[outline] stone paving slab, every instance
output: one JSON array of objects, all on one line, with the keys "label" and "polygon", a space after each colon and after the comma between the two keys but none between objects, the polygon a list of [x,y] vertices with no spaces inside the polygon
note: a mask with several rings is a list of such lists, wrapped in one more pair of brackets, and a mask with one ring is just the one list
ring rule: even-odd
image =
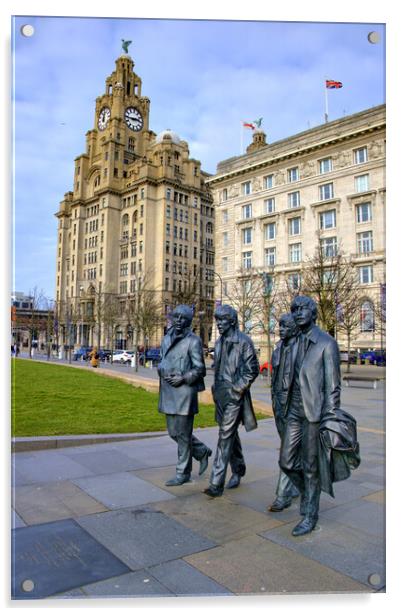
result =
[{"label": "stone paving slab", "polygon": [[262,532],[262,529],[269,529],[283,523],[233,502],[224,496],[214,499],[210,498],[205,494],[194,496],[184,496],[174,501],[167,501],[154,506],[153,508],[158,509],[187,527],[220,544],[255,533]]},{"label": "stone paving slab", "polygon": [[74,461],[67,456],[61,453],[53,452],[40,452],[25,458],[15,457],[14,466],[20,477],[25,479],[28,484],[33,482],[38,483],[54,482],[93,475],[92,471]]},{"label": "stone paving slab", "polygon": [[72,519],[16,529],[12,534],[12,551],[13,569],[12,592],[13,598],[22,599],[42,598],[99,580],[122,574],[128,571],[128,567],[106,549]]},{"label": "stone paving slab", "polygon": [[155,565],[214,547],[216,543],[198,533],[194,532],[163,513],[150,508],[138,509],[131,510],[120,510],[78,518],[78,523],[121,560],[133,570],[136,570]]},{"label": "stone paving slab", "polygon": [[11,529],[18,528],[26,526],[25,522],[22,519],[14,509],[12,509],[11,512]]},{"label": "stone paving slab", "polygon": [[375,502],[380,504],[385,505],[386,501],[386,494],[385,490],[381,490],[370,494],[369,495],[364,497],[364,500]]},{"label": "stone paving slab", "polygon": [[[288,524],[260,534],[271,541],[288,548],[301,555],[338,571],[366,585],[371,589],[379,589],[385,585],[385,547],[383,541],[359,529],[351,528],[340,523],[339,518],[337,521],[326,519],[324,515],[319,518],[318,526],[311,534],[300,537],[293,537],[291,533],[294,524]],[[369,580],[372,575],[379,576],[379,583],[374,585],[369,584]]]},{"label": "stone paving slab", "polygon": [[118,577],[83,586],[81,589],[85,597],[89,598],[102,597],[106,598],[111,597],[117,598],[118,597],[124,598],[133,597],[156,597],[171,596],[174,594],[164,585],[146,570],[139,570],[141,571],[131,572]]},{"label": "stone paving slab", "polygon": [[74,480],[75,484],[95,499],[104,505],[109,509],[116,509],[140,505],[157,501],[174,498],[170,493],[155,486],[147,482],[128,472],[122,473],[113,473],[106,475],[102,475]]},{"label": "stone paving slab", "polygon": [[213,580],[183,560],[175,560],[152,567],[148,571],[176,596],[183,596],[190,595],[194,596],[229,595],[233,594],[226,588]]},{"label": "stone paving slab", "polygon": [[72,460],[83,466],[99,476],[107,473],[122,472],[144,467],[143,462],[136,460],[113,448],[109,448],[100,452],[96,451],[72,453],[66,451],[65,455]]},{"label": "stone paving slab", "polygon": [[175,477],[176,471],[175,466],[165,467],[149,468],[135,471],[132,474],[140,478],[145,481],[158,487],[174,496],[187,496],[191,494],[200,494],[208,485],[209,470],[208,470],[200,477],[198,474],[198,464],[197,461],[193,470],[190,481],[180,486],[165,486],[165,482],[169,479]]},{"label": "stone paving slab", "polygon": [[107,510],[104,506],[74,484],[68,481],[46,484],[31,486],[23,486],[15,489],[14,501],[14,505],[18,513],[26,523],[30,525],[43,523],[68,518],[78,517]]},{"label": "stone paving slab", "polygon": [[327,511],[323,512],[322,518],[322,526],[325,526],[327,520],[333,520],[344,526],[360,530],[371,536],[377,537],[383,540],[385,533],[385,511],[383,506],[378,503],[361,499],[359,500],[346,503]]},{"label": "stone paving slab", "polygon": [[185,557],[184,560],[232,591],[237,594],[288,593],[305,593],[314,594],[320,592],[350,593],[359,592],[368,592],[368,587],[328,567],[314,561],[262,537],[254,535],[239,540],[231,542],[204,552]]}]

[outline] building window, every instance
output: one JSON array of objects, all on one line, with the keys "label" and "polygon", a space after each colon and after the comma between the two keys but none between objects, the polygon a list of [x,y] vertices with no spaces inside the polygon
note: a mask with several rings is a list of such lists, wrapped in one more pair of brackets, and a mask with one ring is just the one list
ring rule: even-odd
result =
[{"label": "building window", "polygon": [[247,204],[243,206],[242,207],[242,218],[244,219],[248,219],[252,217],[252,204]]},{"label": "building window", "polygon": [[335,209],[322,212],[320,214],[320,229],[324,230],[334,228],[336,227],[336,210]]},{"label": "building window", "polygon": [[250,269],[252,266],[252,251],[247,251],[249,252],[243,252],[242,254],[242,258],[243,268],[246,269]]},{"label": "building window", "polygon": [[292,291],[296,291],[300,289],[301,285],[301,275],[298,273],[293,273],[288,276],[288,285],[289,287]]},{"label": "building window", "polygon": [[169,202],[171,199],[171,188],[167,188],[166,193],[166,198]]},{"label": "building window", "polygon": [[228,257],[223,257],[222,260],[222,270],[223,272],[227,272],[228,270]]},{"label": "building window", "polygon": [[275,198],[269,198],[264,201],[264,206],[266,215],[267,214],[274,213],[275,211]]},{"label": "building window", "polygon": [[242,193],[243,195],[247,195],[251,194],[252,190],[252,185],[251,181],[249,181],[242,184]]},{"label": "building window", "polygon": [[367,162],[368,158],[367,146],[354,150],[354,160],[355,164],[361,164]]},{"label": "building window", "polygon": [[124,263],[120,265],[120,275],[123,276],[127,276],[128,274],[128,264],[126,263]]},{"label": "building window", "polygon": [[319,197],[321,201],[332,199],[334,195],[333,190],[333,183],[329,183],[319,186]]},{"label": "building window", "polygon": [[364,223],[372,221],[372,208],[371,203],[362,203],[364,204],[357,205],[356,208],[356,217],[357,223]]},{"label": "building window", "polygon": [[273,187],[274,185],[274,175],[272,174],[269,175],[264,177],[263,180],[264,189],[269,189]]},{"label": "building window", "polygon": [[366,174],[355,177],[355,191],[358,192],[365,192],[369,190],[369,174]]},{"label": "building window", "polygon": [[371,265],[366,265],[368,266],[363,266],[358,268],[359,276],[359,280],[360,284],[369,284],[373,283],[373,266]]},{"label": "building window", "polygon": [[357,238],[358,254],[364,254],[373,252],[373,236],[372,231],[368,231],[361,233],[357,234]]},{"label": "building window", "polygon": [[288,194],[288,207],[291,208],[295,208],[300,206],[300,194],[299,190],[294,192]]},{"label": "building window", "polygon": [[268,266],[274,266],[276,263],[276,249],[275,247],[265,248],[265,265]]},{"label": "building window", "polygon": [[166,235],[169,236],[170,236],[170,224],[166,224]]},{"label": "building window", "polygon": [[329,237],[331,238],[326,238],[321,240],[321,246],[322,254],[325,258],[334,257],[337,255],[337,238],[335,237]]},{"label": "building window", "polygon": [[293,263],[296,263],[301,261],[302,251],[302,245],[301,243],[297,243],[295,244],[291,244],[289,247],[289,261]]},{"label": "building window", "polygon": [[270,223],[265,225],[265,240],[271,240],[275,239],[276,235],[276,223]]},{"label": "building window", "polygon": [[361,305],[360,318],[361,332],[373,332],[375,329],[374,306],[372,302],[366,299]]},{"label": "building window", "polygon": [[326,158],[319,161],[319,170],[320,174],[322,174],[327,173],[332,171],[332,159],[330,158]]},{"label": "building window", "polygon": [[299,180],[299,171],[298,167],[293,167],[295,168],[288,169],[287,174],[288,178],[288,182],[295,182]]},{"label": "building window", "polygon": [[223,246],[227,246],[228,244],[228,232],[223,232],[222,236],[223,240]]},{"label": "building window", "polygon": [[288,221],[288,234],[292,236],[301,234],[301,217],[295,217],[297,218],[293,218]]},{"label": "building window", "polygon": [[251,244],[252,242],[252,227],[248,227],[243,229],[242,230],[242,234],[243,244]]},{"label": "building window", "polygon": [[223,210],[222,213],[222,222],[225,223],[223,224],[228,223],[229,218],[228,214],[228,210]]},{"label": "building window", "polygon": [[226,201],[228,198],[228,190],[226,187],[224,190],[223,188],[222,195],[222,201]]}]

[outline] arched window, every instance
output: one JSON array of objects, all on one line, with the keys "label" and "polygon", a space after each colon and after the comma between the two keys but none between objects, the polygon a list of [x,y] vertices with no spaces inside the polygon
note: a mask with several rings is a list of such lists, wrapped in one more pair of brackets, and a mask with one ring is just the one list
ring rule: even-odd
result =
[{"label": "arched window", "polygon": [[206,227],[206,232],[211,233],[213,232],[213,226],[211,222],[207,222]]},{"label": "arched window", "polygon": [[375,323],[374,306],[372,301],[368,300],[364,300],[361,305],[360,318],[361,332],[373,332],[375,329]]},{"label": "arched window", "polygon": [[100,175],[98,175],[95,177],[94,184],[94,188],[98,187],[100,184]]},{"label": "arched window", "polygon": [[129,225],[129,216],[130,215],[126,214],[122,217],[122,226],[124,227]]}]

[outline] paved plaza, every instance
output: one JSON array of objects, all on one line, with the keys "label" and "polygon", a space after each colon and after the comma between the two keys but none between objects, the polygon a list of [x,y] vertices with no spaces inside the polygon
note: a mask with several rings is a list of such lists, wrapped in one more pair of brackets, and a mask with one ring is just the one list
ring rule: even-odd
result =
[{"label": "paved plaza", "polygon": [[[209,470],[200,478],[195,464],[191,482],[179,487],[166,487],[164,482],[175,474],[176,446],[166,433],[132,440],[13,453],[13,597],[18,599],[49,598],[140,597],[256,595],[294,593],[372,593],[385,591],[385,384],[383,380],[374,390],[369,385],[342,387],[342,407],[357,418],[362,463],[347,481],[335,484],[335,498],[322,494],[319,523],[314,532],[302,537],[292,537],[291,530],[300,519],[297,500],[283,513],[270,513],[266,509],[275,497],[279,441],[273,418],[263,419],[253,433],[240,430],[248,472],[237,490],[225,490],[223,497],[212,499],[202,493],[208,484]],[[216,427],[194,431],[214,450],[218,431]],[[267,397],[267,385],[258,380],[253,394],[256,399]]]}]

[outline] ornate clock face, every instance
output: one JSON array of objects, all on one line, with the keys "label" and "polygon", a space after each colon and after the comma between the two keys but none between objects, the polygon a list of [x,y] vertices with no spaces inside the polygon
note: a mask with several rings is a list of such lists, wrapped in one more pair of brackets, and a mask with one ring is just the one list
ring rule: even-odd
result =
[{"label": "ornate clock face", "polygon": [[104,130],[107,126],[108,123],[111,115],[111,110],[107,107],[103,107],[100,112],[99,114],[98,123],[98,127],[100,130]]},{"label": "ornate clock face", "polygon": [[143,119],[141,113],[134,107],[128,107],[125,112],[125,120],[127,125],[131,130],[136,131],[140,131],[143,126]]}]

